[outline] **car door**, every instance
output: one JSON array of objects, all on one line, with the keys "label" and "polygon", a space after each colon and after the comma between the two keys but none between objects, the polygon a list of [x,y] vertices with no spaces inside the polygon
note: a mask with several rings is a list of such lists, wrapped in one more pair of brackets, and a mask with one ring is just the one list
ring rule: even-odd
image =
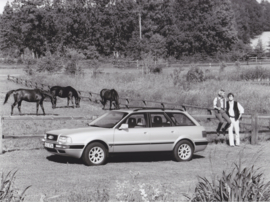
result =
[{"label": "car door", "polygon": [[168,151],[173,149],[173,147],[174,143],[177,138],[177,128],[168,117],[162,112],[158,113],[151,113],[149,114],[150,128],[150,151]]},{"label": "car door", "polygon": [[[119,124],[119,127],[114,130],[114,137],[113,152],[140,152],[149,151],[150,140],[149,135],[149,130],[147,118],[147,114],[145,113],[134,113],[136,114],[132,114],[124,120],[123,120],[121,124]],[[129,124],[128,129],[119,129],[121,125],[122,124]]]}]

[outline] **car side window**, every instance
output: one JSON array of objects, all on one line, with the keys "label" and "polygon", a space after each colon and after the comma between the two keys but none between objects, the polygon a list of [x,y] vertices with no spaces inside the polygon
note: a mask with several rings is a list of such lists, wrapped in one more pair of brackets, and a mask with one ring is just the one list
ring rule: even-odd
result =
[{"label": "car side window", "polygon": [[171,126],[171,123],[169,119],[162,113],[152,113],[154,114],[150,114],[150,118],[152,127],[166,127]]},{"label": "car side window", "polygon": [[147,127],[147,117],[146,113],[135,113],[137,114],[133,114],[128,117],[128,118],[123,121],[123,123],[129,124],[128,125],[128,127],[131,128],[142,128]]},{"label": "car side window", "polygon": [[181,113],[166,113],[172,120],[176,126],[193,126],[196,124],[190,120],[185,114]]}]

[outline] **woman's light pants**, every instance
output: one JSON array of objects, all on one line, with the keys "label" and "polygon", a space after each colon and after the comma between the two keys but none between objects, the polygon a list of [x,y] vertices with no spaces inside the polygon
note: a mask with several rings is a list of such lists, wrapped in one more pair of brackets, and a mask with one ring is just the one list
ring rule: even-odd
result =
[{"label": "woman's light pants", "polygon": [[[235,145],[240,145],[240,141],[239,126],[239,120],[235,121],[235,118],[231,118],[230,116],[231,124],[228,130],[229,132],[229,142],[230,146],[234,146],[234,141],[235,139]],[[235,138],[234,138],[233,129],[234,127],[235,134]]]}]

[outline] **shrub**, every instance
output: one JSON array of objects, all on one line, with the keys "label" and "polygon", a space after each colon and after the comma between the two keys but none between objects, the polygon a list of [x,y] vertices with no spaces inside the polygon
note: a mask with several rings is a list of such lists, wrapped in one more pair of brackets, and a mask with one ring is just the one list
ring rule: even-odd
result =
[{"label": "shrub", "polygon": [[95,46],[89,46],[87,49],[82,51],[86,58],[88,59],[95,60],[99,58],[100,56]]},{"label": "shrub", "polygon": [[195,197],[187,197],[191,201],[252,201],[270,201],[270,181],[265,183],[262,177],[263,173],[259,172],[258,173],[259,169],[254,169],[254,166],[242,168],[241,160],[238,165],[234,164],[235,166],[230,173],[226,174],[224,170],[220,179],[215,175],[210,182],[206,177],[200,177],[199,182],[195,189]]},{"label": "shrub", "polygon": [[33,67],[28,64],[27,64],[23,70],[27,73],[25,74],[32,76],[34,74]]},{"label": "shrub", "polygon": [[37,71],[40,72],[47,72],[51,73],[56,72],[61,70],[63,66],[61,61],[61,57],[49,55],[39,60],[37,64]]},{"label": "shrub", "polygon": [[66,52],[66,57],[68,62],[67,63],[65,69],[66,73],[72,75],[84,75],[83,69],[82,68],[79,64],[79,60],[84,59],[85,59],[85,56],[81,53],[74,49],[67,49]]},{"label": "shrub", "polygon": [[157,74],[162,73],[163,67],[160,63],[159,65],[158,65],[154,67],[150,67],[150,72],[153,73],[159,73]]},{"label": "shrub", "polygon": [[30,186],[26,187],[19,195],[18,191],[14,187],[15,176],[17,172],[17,171],[12,172],[12,170],[5,175],[2,173],[0,181],[0,201],[7,202],[19,202],[24,200],[24,195],[26,191]]},{"label": "shrub", "polygon": [[241,66],[241,63],[238,61],[236,61],[235,64],[236,69],[238,69],[239,70]]},{"label": "shrub", "polygon": [[194,66],[187,72],[186,79],[189,82],[200,82],[204,81],[204,73],[199,67],[195,66]]},{"label": "shrub", "polygon": [[240,77],[243,80],[249,81],[253,81],[257,80],[259,81],[263,79],[268,79],[270,76],[270,71],[260,66],[256,66],[256,68],[254,69],[247,69],[242,71]]},{"label": "shrub", "polygon": [[181,82],[181,76],[180,75],[183,70],[180,68],[176,69],[175,70],[174,68],[173,73],[170,74],[171,77],[173,81],[173,85],[176,86],[180,84]]},{"label": "shrub", "polygon": [[227,67],[226,63],[222,61],[221,65],[220,63],[220,67],[219,71],[220,73],[225,71],[226,66]]}]

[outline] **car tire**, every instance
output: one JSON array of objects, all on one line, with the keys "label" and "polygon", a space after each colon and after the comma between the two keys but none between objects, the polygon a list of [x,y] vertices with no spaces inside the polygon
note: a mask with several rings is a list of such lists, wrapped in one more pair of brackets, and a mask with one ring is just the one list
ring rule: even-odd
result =
[{"label": "car tire", "polygon": [[85,149],[83,154],[82,159],[85,164],[89,166],[94,166],[103,165],[106,163],[108,155],[108,152],[104,145],[98,142],[92,142],[94,143],[90,143]]},{"label": "car tire", "polygon": [[193,146],[190,142],[186,140],[181,140],[183,141],[178,142],[175,147],[173,151],[173,154],[175,161],[179,162],[182,161],[190,161],[192,159],[194,150],[193,147]]}]

